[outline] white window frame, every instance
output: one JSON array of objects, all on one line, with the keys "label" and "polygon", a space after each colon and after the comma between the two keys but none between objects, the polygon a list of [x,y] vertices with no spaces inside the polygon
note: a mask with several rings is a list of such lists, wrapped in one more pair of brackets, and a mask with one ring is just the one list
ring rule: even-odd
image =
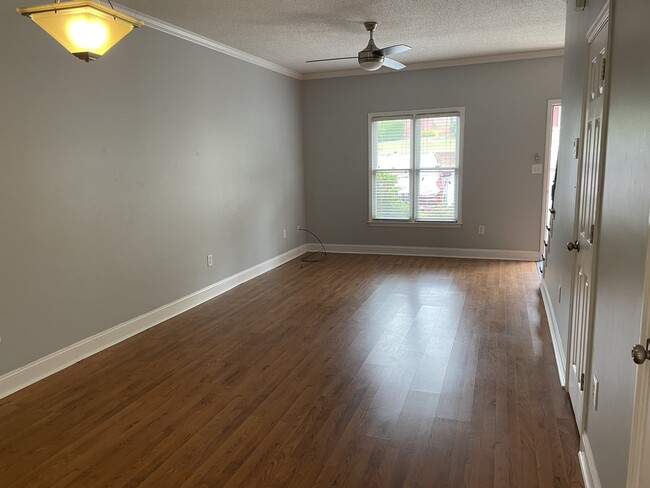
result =
[{"label": "white window frame", "polygon": [[[462,192],[463,172],[465,107],[448,107],[437,109],[368,113],[368,186],[369,192],[368,197],[368,226],[401,227],[462,227]],[[424,115],[442,115],[445,114],[459,114],[460,118],[459,127],[459,157],[456,182],[457,188],[457,221],[421,221],[415,220],[415,175],[417,171],[415,167],[415,152],[416,148],[415,123],[412,128],[411,155],[411,165],[410,169],[411,175],[411,218],[405,220],[391,219],[373,219],[374,188],[373,181],[373,119],[380,118],[411,116],[413,120]]]}]

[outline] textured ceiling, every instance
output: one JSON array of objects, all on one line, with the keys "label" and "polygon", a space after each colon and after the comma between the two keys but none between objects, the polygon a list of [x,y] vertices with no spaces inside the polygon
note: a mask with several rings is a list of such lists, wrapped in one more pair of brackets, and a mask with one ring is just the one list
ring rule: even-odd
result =
[{"label": "textured ceiling", "polygon": [[379,26],[374,38],[379,47],[402,43],[412,46],[412,51],[394,56],[405,64],[423,63],[463,58],[556,49],[564,46],[564,21],[566,4],[561,0],[372,0],[361,1],[341,0],[195,0],[118,0],[122,5],[303,74],[351,69],[357,69],[356,60],[306,64],[307,59],[354,56],[365,47],[368,37],[362,23],[366,21],[379,21]]}]

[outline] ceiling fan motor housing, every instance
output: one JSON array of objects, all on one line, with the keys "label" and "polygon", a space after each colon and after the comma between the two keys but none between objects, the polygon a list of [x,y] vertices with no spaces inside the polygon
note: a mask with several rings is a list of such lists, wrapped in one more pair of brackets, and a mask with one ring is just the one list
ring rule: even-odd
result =
[{"label": "ceiling fan motor housing", "polygon": [[363,24],[370,33],[370,38],[366,48],[358,53],[358,60],[360,67],[368,71],[374,71],[380,69],[384,62],[384,56],[377,52],[379,49],[374,42],[372,33],[377,27],[377,22],[367,22]]},{"label": "ceiling fan motor housing", "polygon": [[368,71],[374,71],[380,69],[384,62],[384,56],[376,53],[374,48],[373,50],[366,49],[358,53],[358,60],[360,67]]}]

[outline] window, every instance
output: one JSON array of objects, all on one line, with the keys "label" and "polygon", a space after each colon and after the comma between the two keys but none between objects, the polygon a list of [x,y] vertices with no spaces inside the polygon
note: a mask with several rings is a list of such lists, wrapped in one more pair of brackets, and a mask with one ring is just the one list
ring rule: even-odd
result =
[{"label": "window", "polygon": [[415,225],[438,224],[460,224],[460,192],[462,159],[463,108],[370,115],[370,224],[411,224]]}]

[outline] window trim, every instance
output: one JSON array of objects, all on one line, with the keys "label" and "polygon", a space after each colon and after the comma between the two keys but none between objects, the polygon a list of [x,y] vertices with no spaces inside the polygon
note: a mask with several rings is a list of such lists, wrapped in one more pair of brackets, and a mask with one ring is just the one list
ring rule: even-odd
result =
[{"label": "window trim", "polygon": [[[384,112],[368,113],[368,120],[368,225],[382,227],[441,227],[458,228],[462,226],[462,214],[463,198],[462,189],[463,185],[464,151],[465,107],[446,107],[446,108]],[[415,122],[415,117],[426,115],[443,115],[446,114],[459,114],[460,118],[459,129],[459,143],[460,147],[457,174],[457,221],[418,221],[414,219],[403,220],[395,219],[373,219],[373,163],[372,159],[373,151],[373,141],[372,126],[373,120],[385,118],[387,120],[400,118],[408,115],[412,117]],[[415,147],[411,147],[411,165],[410,170],[415,175]],[[411,178],[411,195],[415,200],[414,187],[414,178]],[[412,208],[413,216],[416,209]]]}]

